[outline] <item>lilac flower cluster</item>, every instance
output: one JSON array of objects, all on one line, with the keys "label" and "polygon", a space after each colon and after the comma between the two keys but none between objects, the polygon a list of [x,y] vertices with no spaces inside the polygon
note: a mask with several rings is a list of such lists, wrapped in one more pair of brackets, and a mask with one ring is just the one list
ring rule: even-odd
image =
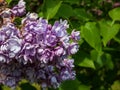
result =
[{"label": "lilac flower cluster", "polygon": [[0,84],[6,85],[11,87],[15,87],[18,83],[20,80],[25,79],[31,82],[31,83],[35,82],[40,84],[43,88],[49,87],[58,88],[61,82],[70,79],[74,79],[75,77],[75,71],[73,70],[74,64],[74,60],[70,58],[71,55],[76,53],[77,52],[79,48],[78,43],[77,43],[80,38],[80,32],[78,31],[73,30],[70,35],[67,32],[67,28],[68,30],[69,26],[66,20],[62,21],[63,20],[57,21],[55,22],[53,26],[52,25],[48,23],[48,21],[42,18],[39,18],[37,14],[35,13],[28,13],[25,18],[22,19],[21,24],[18,28],[14,23],[13,20],[11,20],[13,16],[18,16],[16,17],[23,15],[24,12],[25,14],[25,2],[22,0],[20,0],[18,4],[12,9],[2,12],[1,16],[2,15],[8,11],[10,15],[3,20],[7,20],[0,28],[0,79]]}]

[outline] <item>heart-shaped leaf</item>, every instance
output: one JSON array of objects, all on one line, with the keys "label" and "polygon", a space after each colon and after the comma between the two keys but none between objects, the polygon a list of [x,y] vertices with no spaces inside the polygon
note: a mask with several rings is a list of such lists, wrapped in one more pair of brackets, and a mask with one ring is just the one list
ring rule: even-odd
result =
[{"label": "heart-shaped leaf", "polygon": [[100,34],[95,22],[89,22],[84,25],[86,26],[81,27],[81,34],[84,39],[85,39],[88,44],[94,48],[99,52],[101,52],[101,47],[102,49],[101,45],[101,41]]},{"label": "heart-shaped leaf", "polygon": [[120,7],[113,9],[110,11],[109,10],[109,15],[115,22],[116,20],[120,21]]},{"label": "heart-shaped leaf", "polygon": [[102,40],[105,47],[106,45],[109,41],[110,40],[114,37],[116,37],[114,36],[118,33],[120,26],[119,24],[115,24],[111,25],[112,22],[111,21],[107,22],[103,20],[99,22],[100,30],[101,36],[104,38]]}]

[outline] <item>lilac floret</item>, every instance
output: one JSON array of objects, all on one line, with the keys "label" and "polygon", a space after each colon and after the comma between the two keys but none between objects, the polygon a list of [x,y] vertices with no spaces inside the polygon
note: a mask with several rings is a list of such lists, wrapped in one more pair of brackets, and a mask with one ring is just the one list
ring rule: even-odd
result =
[{"label": "lilac floret", "polygon": [[1,31],[2,33],[3,31],[6,35],[6,38],[9,38],[14,36],[19,37],[20,33],[20,32],[15,26],[13,23],[7,23],[6,25],[2,26]]},{"label": "lilac floret", "polygon": [[73,42],[73,43],[70,44],[68,48],[68,52],[69,54],[73,54],[77,53],[79,49],[79,45],[78,44]]},{"label": "lilac floret", "polygon": [[41,58],[40,56],[40,61],[46,63],[48,63],[48,61],[52,61],[54,56],[54,52],[49,49],[45,49],[42,53]]},{"label": "lilac floret", "polygon": [[6,38],[6,33],[2,32],[0,32],[0,45],[5,41],[7,37]]},{"label": "lilac floret", "polygon": [[20,40],[16,38],[13,38],[9,39],[5,42],[8,54],[9,57],[12,58],[14,57],[20,52],[21,48],[21,40]]},{"label": "lilac floret", "polygon": [[55,54],[56,56],[60,56],[65,54],[65,51],[63,47],[58,46],[58,47],[55,48]]},{"label": "lilac floret", "polygon": [[66,35],[60,39],[60,41],[65,48],[68,48],[70,44],[70,39],[68,35]]},{"label": "lilac floret", "polygon": [[77,41],[80,40],[80,32],[78,31],[73,30],[71,34],[71,37],[72,39]]},{"label": "lilac floret", "polygon": [[22,24],[30,23],[32,21],[36,21],[38,17],[39,16],[35,13],[29,13],[31,12],[27,13],[26,17],[22,19],[22,23],[21,21]]},{"label": "lilac floret", "polygon": [[67,34],[66,29],[70,26],[68,25],[66,20],[64,21],[61,20],[60,22],[56,21],[53,26],[52,28],[52,32],[58,37],[62,37],[66,35]]},{"label": "lilac floret", "polygon": [[25,8],[25,2],[22,0],[20,0],[17,5],[12,8],[12,10],[11,10],[14,16],[20,16],[24,15],[26,11]]},{"label": "lilac floret", "polygon": [[57,39],[55,35],[54,35],[49,34],[45,36],[45,38],[44,42],[47,46],[51,46],[52,47],[56,46],[57,42],[56,44],[57,40]]}]

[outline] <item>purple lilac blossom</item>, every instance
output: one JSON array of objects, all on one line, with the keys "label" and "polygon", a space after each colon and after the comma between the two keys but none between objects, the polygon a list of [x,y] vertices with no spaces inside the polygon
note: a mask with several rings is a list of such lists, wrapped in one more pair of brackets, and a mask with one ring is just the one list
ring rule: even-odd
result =
[{"label": "purple lilac blossom", "polygon": [[[0,84],[6,85],[12,88],[15,88],[22,79],[25,79],[32,83],[39,83],[42,87],[44,89],[48,87],[53,88],[58,88],[63,81],[71,79],[75,79],[74,62],[74,60],[69,57],[73,54],[77,53],[77,52],[79,48],[78,42],[80,38],[80,32],[78,31],[73,30],[70,35],[68,32],[67,34],[67,30],[69,27],[67,20],[61,21],[63,20],[57,21],[53,24],[54,25],[49,24],[47,20],[42,18],[39,18],[37,14],[35,13],[29,13],[23,18],[22,19],[20,27],[16,26],[14,23],[14,21],[10,20],[2,25],[0,28],[0,66],[1,64],[0,71],[1,76],[0,79]],[[23,15],[25,11],[25,2],[22,0],[20,0],[18,4],[19,5],[17,5],[11,9],[13,16],[17,17]],[[9,15],[9,19],[11,19],[12,15]]]},{"label": "purple lilac blossom", "polygon": [[78,41],[76,40],[80,40],[80,32],[78,31],[73,30],[71,34],[71,37],[72,39]]}]

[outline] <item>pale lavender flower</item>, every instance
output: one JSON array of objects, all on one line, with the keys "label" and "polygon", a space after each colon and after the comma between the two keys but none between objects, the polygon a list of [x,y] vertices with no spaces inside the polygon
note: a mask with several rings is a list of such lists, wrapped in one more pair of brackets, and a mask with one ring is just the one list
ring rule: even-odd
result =
[{"label": "pale lavender flower", "polygon": [[68,25],[66,20],[64,21],[60,20],[60,22],[56,21],[53,26],[52,28],[52,32],[58,37],[62,37],[66,35],[67,35],[66,29],[70,26]]},{"label": "pale lavender flower", "polygon": [[20,51],[21,49],[21,40],[20,40],[16,38],[13,38],[9,39],[5,42],[8,53],[8,56],[11,58],[15,57]]},{"label": "pale lavender flower", "polygon": [[79,45],[78,44],[73,42],[73,43],[70,44],[68,48],[68,52],[69,54],[73,54],[77,53],[79,49]]},{"label": "pale lavender flower", "polygon": [[70,43],[70,41],[69,43],[70,39],[68,35],[66,35],[60,39],[61,42],[64,47],[67,48],[69,47]]},{"label": "pale lavender flower", "polygon": [[20,23],[24,24],[28,23],[32,21],[36,21],[38,17],[39,16],[35,13],[29,13],[31,12],[27,13],[26,17],[22,19],[22,22]]},{"label": "pale lavender flower", "polygon": [[52,76],[50,81],[52,86],[54,87],[52,88],[56,88],[60,86],[59,82],[58,82],[56,77],[54,76]]},{"label": "pale lavender flower", "polygon": [[60,56],[65,54],[65,51],[63,47],[58,46],[58,47],[55,48],[55,54],[56,56]]},{"label": "pale lavender flower", "polygon": [[6,38],[6,33],[0,31],[0,45],[5,41],[7,37]]},{"label": "pale lavender flower", "polygon": [[64,66],[68,68],[73,68],[74,66],[74,60],[73,59],[67,60],[69,59],[64,59],[62,62],[62,66]]},{"label": "pale lavender flower", "polygon": [[16,86],[16,79],[18,78],[12,77],[7,77],[4,84],[10,87],[12,87]]},{"label": "pale lavender flower", "polygon": [[71,37],[72,39],[77,41],[80,40],[80,32],[78,31],[73,30],[71,34]]},{"label": "pale lavender flower", "polygon": [[30,43],[25,43],[25,45],[23,49],[25,55],[28,56],[35,56],[36,50],[35,49],[35,45],[31,45]]},{"label": "pale lavender flower", "polygon": [[9,38],[14,36],[15,38],[15,36],[18,37],[19,37],[20,33],[13,23],[7,23],[7,24],[2,26],[1,31],[2,33],[3,31],[6,35],[6,38]]},{"label": "pale lavender flower", "polygon": [[55,35],[54,35],[49,34],[45,36],[45,41],[44,42],[47,46],[51,46],[52,47],[56,46],[57,42],[57,39]]},{"label": "pale lavender flower", "polygon": [[26,42],[32,42],[33,40],[34,35],[30,33],[26,33],[24,36],[25,43]]},{"label": "pale lavender flower", "polygon": [[25,5],[26,3],[22,0],[20,0],[17,5],[12,8],[12,10],[11,10],[14,16],[21,16],[25,14],[26,10],[25,9]]},{"label": "pale lavender flower", "polygon": [[40,60],[40,61],[44,63],[48,63],[48,61],[52,61],[52,60],[54,56],[54,52],[49,49],[45,49],[42,54]]}]

